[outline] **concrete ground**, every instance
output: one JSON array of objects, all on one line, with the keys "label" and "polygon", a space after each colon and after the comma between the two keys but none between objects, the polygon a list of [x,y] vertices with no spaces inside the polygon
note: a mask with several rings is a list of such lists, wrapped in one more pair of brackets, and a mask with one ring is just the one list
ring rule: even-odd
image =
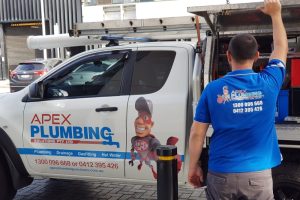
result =
[{"label": "concrete ground", "polygon": [[0,80],[0,93],[5,93],[10,92],[9,85],[9,80],[8,79],[6,80]]},{"label": "concrete ground", "polygon": [[[49,179],[39,179],[34,181],[31,185],[19,190],[14,200],[146,200],[157,199],[157,188],[156,184],[149,184],[133,183],[119,182],[97,181],[79,181]],[[203,189],[194,189],[188,186],[179,186],[178,197],[179,200],[206,200],[205,194]]]}]

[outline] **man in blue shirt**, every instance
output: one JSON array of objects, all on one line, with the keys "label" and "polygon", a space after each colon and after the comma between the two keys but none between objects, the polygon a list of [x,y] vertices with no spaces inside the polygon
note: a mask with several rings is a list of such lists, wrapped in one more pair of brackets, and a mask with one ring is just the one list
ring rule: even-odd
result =
[{"label": "man in blue shirt", "polygon": [[248,34],[241,34],[234,37],[230,41],[227,53],[227,58],[229,63],[232,67],[232,71],[223,77],[208,84],[203,92],[199,101],[191,130],[189,144],[189,151],[190,157],[188,178],[190,183],[196,187],[200,187],[203,180],[203,173],[199,164],[199,160],[203,146],[204,139],[210,122],[214,130],[210,143],[208,172],[207,181],[207,199],[237,199],[242,198],[263,200],[270,199],[274,199],[271,168],[279,165],[281,161],[281,157],[274,124],[276,102],[285,74],[285,65],[288,49],[286,32],[282,21],[281,12],[281,5],[279,0],[265,0],[264,5],[261,9],[262,12],[270,16],[272,20],[273,31],[274,49],[270,57],[269,63],[263,71],[259,73],[255,73],[252,69],[253,63],[259,58],[258,46],[254,37]]}]

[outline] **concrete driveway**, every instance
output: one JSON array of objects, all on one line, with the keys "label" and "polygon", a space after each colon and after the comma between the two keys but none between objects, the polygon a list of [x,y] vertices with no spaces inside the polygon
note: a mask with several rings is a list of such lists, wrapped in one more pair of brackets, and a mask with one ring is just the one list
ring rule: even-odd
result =
[{"label": "concrete driveway", "polygon": [[[121,182],[95,181],[64,180],[48,179],[36,179],[31,185],[19,190],[14,200],[144,200],[157,199],[157,188],[156,184],[151,184],[131,183]],[[206,200],[205,194],[203,189],[194,189],[189,186],[179,186],[178,199],[181,200]]]},{"label": "concrete driveway", "polygon": [[6,80],[0,80],[0,93],[5,93],[10,92],[9,85],[9,80],[8,79]]}]

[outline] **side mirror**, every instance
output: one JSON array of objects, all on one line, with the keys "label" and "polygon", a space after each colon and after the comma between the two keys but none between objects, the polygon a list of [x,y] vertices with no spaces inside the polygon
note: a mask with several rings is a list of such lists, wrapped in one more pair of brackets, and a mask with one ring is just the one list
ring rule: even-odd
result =
[{"label": "side mirror", "polygon": [[37,100],[42,99],[43,99],[44,95],[44,86],[42,81],[38,82],[37,82],[30,84],[29,89],[28,97],[31,99]]}]

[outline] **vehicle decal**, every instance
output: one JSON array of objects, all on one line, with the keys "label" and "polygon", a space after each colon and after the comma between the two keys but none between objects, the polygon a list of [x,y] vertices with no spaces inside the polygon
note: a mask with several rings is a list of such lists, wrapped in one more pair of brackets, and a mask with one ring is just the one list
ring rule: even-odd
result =
[{"label": "vehicle decal", "polygon": [[120,143],[113,140],[113,136],[115,135],[109,127],[104,127],[78,126],[72,125],[71,120],[71,114],[35,114],[31,121],[30,130],[29,130],[32,143],[50,143],[73,144],[97,144],[115,146],[120,149]]},{"label": "vehicle decal", "polygon": [[104,151],[93,151],[79,150],[59,149],[46,149],[28,148],[19,148],[17,149],[20,155],[34,155],[53,156],[58,156],[77,157],[96,158],[102,158],[121,159],[128,159],[129,157],[126,152]]},{"label": "vehicle decal", "polygon": [[[157,179],[157,173],[153,165],[153,161],[157,161],[156,148],[161,145],[160,141],[157,139],[151,130],[154,126],[154,122],[152,118],[153,108],[152,101],[143,97],[139,97],[135,103],[135,108],[138,112],[135,121],[134,119],[135,135],[131,139],[131,147],[130,154],[131,160],[129,161],[129,165],[134,166],[134,162],[138,156],[140,158],[139,163],[137,167],[138,171],[142,169],[143,163],[150,168],[154,179]],[[174,145],[180,140],[176,137],[172,136],[168,138],[166,145]],[[178,173],[181,169],[182,161],[179,155],[177,156],[178,164]]]},{"label": "vehicle decal", "polygon": [[[58,156],[75,157],[96,158],[100,158],[119,159],[131,159],[131,153],[129,152],[125,152],[105,151],[95,151],[79,150],[59,149],[48,149],[28,148],[17,148],[18,153],[22,155],[30,155],[39,156],[37,155],[46,156]],[[180,155],[180,160],[184,161],[184,155]],[[140,161],[140,159],[139,155],[135,158]]]}]

